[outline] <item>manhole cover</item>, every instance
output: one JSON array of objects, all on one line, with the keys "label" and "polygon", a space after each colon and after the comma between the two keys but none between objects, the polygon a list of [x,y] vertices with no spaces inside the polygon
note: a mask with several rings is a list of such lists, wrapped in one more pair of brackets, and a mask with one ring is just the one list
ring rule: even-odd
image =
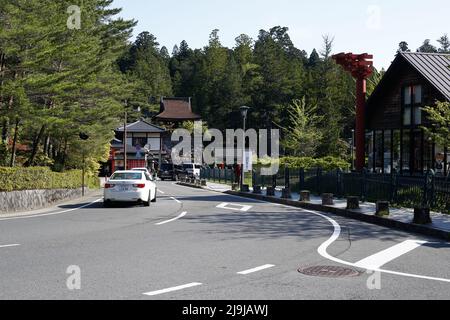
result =
[{"label": "manhole cover", "polygon": [[333,278],[352,277],[356,277],[361,275],[361,273],[353,269],[335,266],[315,266],[313,267],[302,268],[298,269],[299,273],[310,276],[325,277]]}]

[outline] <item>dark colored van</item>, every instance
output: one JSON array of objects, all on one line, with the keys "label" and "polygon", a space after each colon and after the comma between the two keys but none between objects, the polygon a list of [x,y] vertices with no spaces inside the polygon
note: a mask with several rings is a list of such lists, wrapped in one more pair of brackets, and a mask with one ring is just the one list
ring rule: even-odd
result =
[{"label": "dark colored van", "polygon": [[159,177],[162,181],[167,180],[177,181],[180,173],[181,173],[181,168],[171,163],[164,163],[160,165],[159,173]]}]

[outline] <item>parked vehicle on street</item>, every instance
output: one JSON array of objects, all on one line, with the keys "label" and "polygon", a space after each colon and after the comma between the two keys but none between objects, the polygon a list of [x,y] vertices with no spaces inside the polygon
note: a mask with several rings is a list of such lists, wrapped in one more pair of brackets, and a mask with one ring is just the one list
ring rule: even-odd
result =
[{"label": "parked vehicle on street", "polygon": [[202,166],[201,164],[197,163],[184,163],[183,166],[183,170],[187,176],[193,177],[200,178],[200,174]]},{"label": "parked vehicle on street", "polygon": [[134,170],[130,170],[126,171],[116,171],[105,184],[104,191],[104,206],[109,207],[114,202],[135,202],[144,204],[144,206],[150,206],[150,202],[156,202],[157,198],[157,188],[152,176],[146,172]]},{"label": "parked vehicle on street", "polygon": [[182,167],[171,163],[165,163],[161,164],[158,176],[162,181],[167,180],[178,181],[180,176],[182,173]]},{"label": "parked vehicle on street", "polygon": [[148,169],[143,167],[144,168],[132,168],[131,171],[140,171],[145,172],[150,175],[151,175],[151,173]]}]

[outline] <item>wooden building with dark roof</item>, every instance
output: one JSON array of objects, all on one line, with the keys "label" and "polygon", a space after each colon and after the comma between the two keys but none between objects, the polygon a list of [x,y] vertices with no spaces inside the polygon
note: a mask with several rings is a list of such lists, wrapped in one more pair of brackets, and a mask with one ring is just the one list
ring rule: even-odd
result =
[{"label": "wooden building with dark roof", "polygon": [[160,104],[160,112],[155,118],[155,120],[162,122],[166,124],[168,123],[177,124],[186,121],[192,121],[201,120],[201,116],[193,113],[191,103],[191,98],[179,98],[171,97],[173,98],[162,97]]},{"label": "wooden building with dark roof", "polygon": [[400,52],[397,56],[379,84],[367,101],[366,110],[366,165],[369,171],[386,173],[397,172],[404,174],[422,174],[433,168],[438,175],[448,175],[450,168],[450,157],[449,150],[434,143],[425,133],[422,127],[432,126],[422,108],[435,105],[436,101],[450,101],[450,54],[439,54]]}]

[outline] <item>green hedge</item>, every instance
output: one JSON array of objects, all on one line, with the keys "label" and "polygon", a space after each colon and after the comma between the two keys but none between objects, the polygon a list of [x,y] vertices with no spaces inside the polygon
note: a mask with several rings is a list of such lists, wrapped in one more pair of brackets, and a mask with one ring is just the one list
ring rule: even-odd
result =
[{"label": "green hedge", "polygon": [[[34,167],[26,168],[22,167],[12,168],[0,167],[0,191],[34,190],[39,189],[75,189],[81,187],[81,170],[73,170],[60,173],[51,171],[48,167]],[[97,177],[86,175],[86,185],[92,188],[97,188],[99,183]]]},{"label": "green hedge", "polygon": [[[329,157],[320,158],[302,157],[284,157],[280,158],[279,163],[280,161],[280,167],[282,167],[286,164],[291,168],[302,168],[306,170],[313,168],[321,168],[326,171],[338,169],[346,170],[350,168],[350,164],[345,160],[329,156]],[[262,165],[267,165],[267,160],[265,164],[263,159],[261,162]]]}]

